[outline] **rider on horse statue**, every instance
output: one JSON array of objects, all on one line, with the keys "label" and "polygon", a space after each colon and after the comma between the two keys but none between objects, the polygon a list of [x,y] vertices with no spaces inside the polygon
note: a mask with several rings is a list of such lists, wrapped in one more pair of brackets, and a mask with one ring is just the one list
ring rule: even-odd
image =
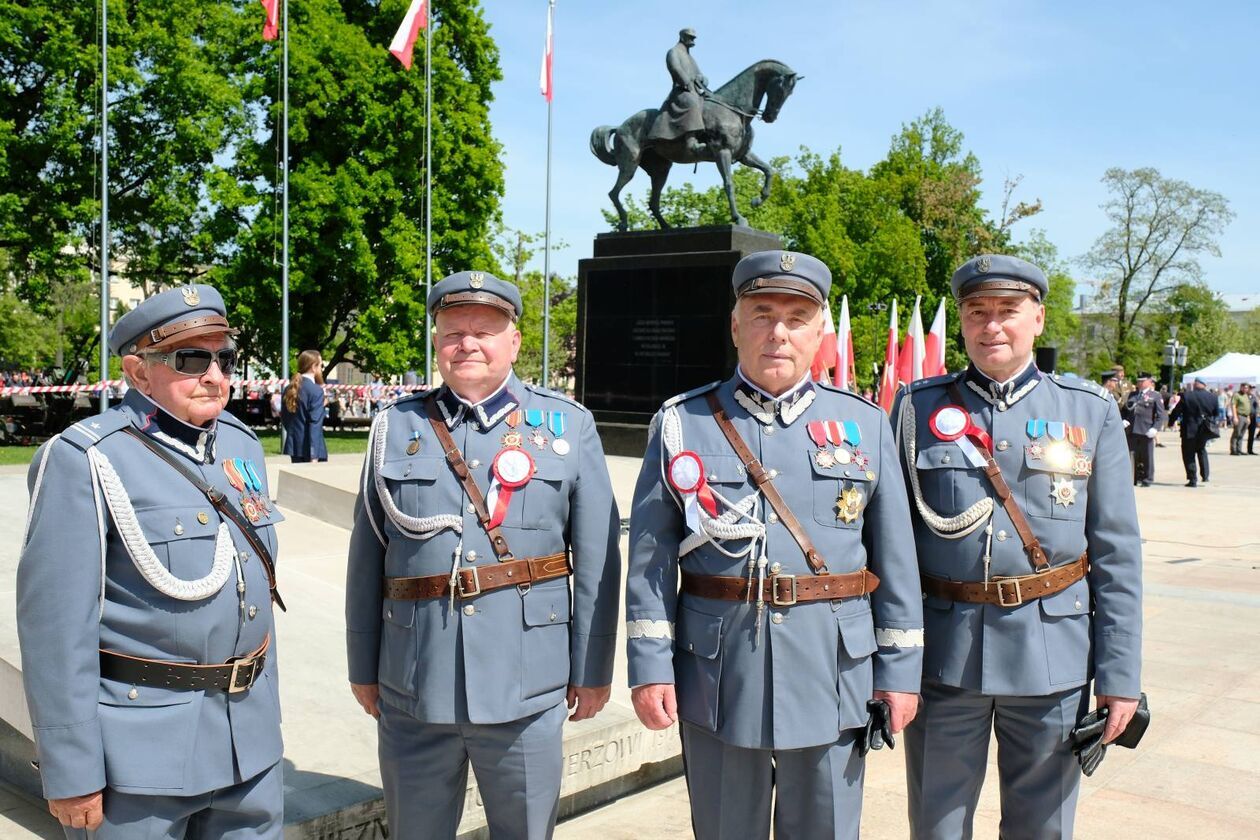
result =
[{"label": "rider on horse statue", "polygon": [[706,149],[706,144],[699,139],[705,128],[703,114],[704,98],[710,95],[707,78],[702,74],[690,51],[696,40],[695,29],[685,28],[680,31],[680,40],[666,54],[666,66],[673,80],[673,88],[664,103],[646,138],[653,141],[666,141],[685,137],[687,151],[698,158]]}]

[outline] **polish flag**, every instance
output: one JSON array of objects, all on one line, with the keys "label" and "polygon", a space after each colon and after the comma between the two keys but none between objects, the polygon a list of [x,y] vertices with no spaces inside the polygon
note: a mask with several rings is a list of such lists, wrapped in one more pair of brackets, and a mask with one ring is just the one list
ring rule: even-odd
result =
[{"label": "polish flag", "polygon": [[263,30],[263,36],[264,40],[269,41],[276,40],[279,36],[279,13],[281,0],[259,0],[260,4],[263,8],[265,13],[265,20]]},{"label": "polish flag", "polygon": [[896,300],[894,299],[891,306],[890,323],[887,341],[884,368],[879,388],[878,403],[886,412],[890,414],[897,391],[898,347],[897,336],[898,326]]},{"label": "polish flag", "polygon": [[554,1],[548,6],[546,36],[540,72],[539,84],[541,93],[548,103],[552,102],[554,89],[553,84],[553,23]]},{"label": "polish flag", "polygon": [[412,68],[413,52],[414,46],[420,31],[428,27],[428,0],[412,0],[407,12],[402,21],[389,47],[389,52],[408,70]]},{"label": "polish flag", "polygon": [[929,333],[925,340],[925,357],[923,365],[923,374],[926,378],[946,374],[945,354],[946,332],[946,320],[945,301],[942,297]]},{"label": "polish flag", "polygon": [[839,387],[851,390],[855,388],[856,373],[853,343],[847,295],[842,298],[842,305],[839,325],[836,337],[837,346],[840,357],[835,373],[834,384]]},{"label": "polish flag", "polygon": [[828,372],[839,367],[839,360],[837,354],[837,337],[829,304],[824,306],[825,319],[822,340],[811,364],[811,378],[815,381],[825,381],[828,377]]},{"label": "polish flag", "polygon": [[897,376],[899,384],[908,384],[924,377],[925,346],[920,308],[920,297],[917,296],[905,339],[899,351]]}]

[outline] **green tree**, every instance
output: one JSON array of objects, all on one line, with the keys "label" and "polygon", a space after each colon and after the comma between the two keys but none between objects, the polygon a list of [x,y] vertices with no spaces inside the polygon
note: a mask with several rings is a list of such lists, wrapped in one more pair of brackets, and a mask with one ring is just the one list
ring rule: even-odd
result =
[{"label": "green tree", "polygon": [[1113,315],[1108,348],[1115,359],[1131,369],[1151,349],[1143,347],[1139,320],[1149,306],[1156,305],[1176,288],[1199,281],[1202,272],[1198,259],[1201,254],[1220,255],[1217,239],[1234,216],[1224,195],[1163,176],[1156,169],[1148,167],[1131,170],[1112,168],[1101,179],[1112,196],[1101,206],[1112,224],[1083,258],[1083,264],[1099,273],[1098,303]]},{"label": "green tree", "polygon": [[1201,282],[1177,285],[1158,303],[1152,316],[1142,324],[1146,347],[1161,354],[1164,341],[1171,337],[1175,326],[1177,340],[1188,347],[1188,363],[1193,369],[1210,364],[1226,352],[1241,350],[1244,341],[1242,330],[1231,317],[1226,305],[1219,295]]},{"label": "green tree", "polygon": [[[494,242],[495,255],[502,267],[499,276],[514,283],[520,289],[524,312],[518,324],[522,337],[521,348],[514,370],[525,381],[540,383],[544,325],[544,292],[543,273],[525,268],[538,252],[544,241],[544,233],[529,234],[502,226]],[[548,359],[550,387],[563,391],[575,372],[577,306],[576,283],[572,278],[559,277],[553,274],[549,288],[550,296],[549,352]],[[552,242],[553,251],[565,248],[564,242]]]},{"label": "green tree", "polygon": [[[424,315],[424,77],[422,52],[409,73],[385,51],[407,6],[405,0],[313,0],[291,6],[290,79],[290,342],[292,349],[321,348],[328,368],[349,358],[362,368],[391,374],[421,365],[425,354]],[[503,185],[501,149],[490,133],[488,108],[492,83],[500,79],[497,50],[478,2],[445,3],[431,9],[433,68],[433,279],[458,269],[494,267],[489,234],[498,217]],[[233,231],[225,265],[216,274],[228,291],[247,352],[277,367],[280,342],[280,271],[276,261],[280,223],[276,192],[281,173],[275,163],[279,54],[257,42],[257,17],[250,18],[248,42],[237,52],[235,74],[248,100],[266,103],[252,141],[243,144],[232,171],[211,183],[211,196],[220,204],[219,223]]]},{"label": "green tree", "polygon": [[1047,238],[1044,229],[1033,229],[1025,240],[1010,249],[1012,254],[1033,263],[1045,272],[1049,283],[1049,292],[1043,302],[1046,309],[1045,329],[1035,344],[1039,347],[1057,347],[1060,352],[1060,367],[1067,370],[1073,363],[1079,372],[1085,370],[1086,362],[1081,354],[1080,319],[1075,310],[1075,281],[1070,274],[1067,264],[1060,258],[1057,247]]}]

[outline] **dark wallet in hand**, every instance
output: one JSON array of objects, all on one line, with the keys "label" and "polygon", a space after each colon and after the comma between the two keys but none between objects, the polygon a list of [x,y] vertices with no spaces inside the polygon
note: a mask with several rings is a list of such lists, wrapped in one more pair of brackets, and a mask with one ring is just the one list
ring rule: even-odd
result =
[{"label": "dark wallet in hand", "polygon": [[[1072,750],[1076,755],[1085,775],[1090,776],[1097,768],[1104,756],[1108,745],[1102,742],[1107,720],[1108,711],[1106,707],[1089,712],[1081,718],[1071,733]],[[1149,725],[1150,713],[1146,695],[1141,693],[1136,711],[1128,725],[1113,744],[1131,749],[1137,746]]]},{"label": "dark wallet in hand", "polygon": [[895,741],[891,728],[891,714],[887,702],[883,700],[868,700],[867,705],[869,716],[868,721],[862,734],[862,741],[859,746],[861,755],[865,756],[869,751],[882,749],[886,742],[890,749],[895,748]]}]

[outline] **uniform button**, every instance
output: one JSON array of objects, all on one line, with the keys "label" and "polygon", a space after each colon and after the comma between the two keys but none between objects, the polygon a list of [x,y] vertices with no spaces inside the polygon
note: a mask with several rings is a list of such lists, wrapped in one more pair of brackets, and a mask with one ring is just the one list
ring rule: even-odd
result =
[{"label": "uniform button", "polygon": [[478,557],[478,553],[474,550],[470,550],[466,552],[465,559],[467,562],[472,563],[476,561]]},{"label": "uniform button", "polygon": [[412,465],[408,464],[405,469],[404,472],[404,477],[409,476],[412,470]]},{"label": "uniform button", "polygon": [[243,563],[247,563],[250,559],[250,555],[248,551],[244,551],[239,553],[239,558]]},{"label": "uniform button", "polygon": [[386,617],[390,619],[394,618],[393,617],[393,613],[392,609],[386,611]]},{"label": "uniform button", "polygon": [[255,605],[250,605],[248,612],[248,616],[250,620],[254,620],[258,613],[258,607]]},{"label": "uniform button", "polygon": [[471,503],[467,505],[466,510],[468,514],[476,514],[476,506]]},{"label": "uniform button", "polygon": [[777,625],[782,623],[784,619],[781,613],[776,612],[772,614],[771,621]]},{"label": "uniform button", "polygon": [[472,459],[469,463],[470,468],[476,468],[480,466],[480,461],[477,459]]},{"label": "uniform button", "polygon": [[776,575],[780,573],[781,569],[781,564],[776,562],[770,566],[769,572]]},{"label": "uniform button", "polygon": [[555,621],[558,617],[557,613],[553,612],[550,615],[550,621]]},{"label": "uniform button", "polygon": [[717,477],[715,473],[711,473],[707,476],[707,480],[711,482],[715,482],[717,479]]},{"label": "uniform button", "polygon": [[1081,600],[1077,599],[1074,604],[1074,609],[1078,610],[1082,609],[1082,605]]},{"label": "uniform button", "polygon": [[463,612],[465,616],[471,616],[475,614],[475,609],[474,605],[470,604],[463,607]]},{"label": "uniform button", "polygon": [[1005,541],[1008,537],[1007,532],[1003,530],[999,530],[997,534],[997,539],[1000,541]]},{"label": "uniform button", "polygon": [[763,426],[763,433],[766,435],[772,435],[774,432],[774,426]]},{"label": "uniform button", "polygon": [[177,522],[174,527],[173,531],[176,536],[181,536],[184,532],[184,528],[181,523]]},{"label": "uniform button", "polygon": [[851,476],[851,472],[848,468],[844,470],[844,475],[847,477]]},{"label": "uniform button", "polygon": [[768,521],[772,524],[777,523],[779,520],[778,514],[771,512],[768,516]]},{"label": "uniform button", "polygon": [[769,470],[769,476],[772,480],[778,476],[778,470],[773,468]]},{"label": "uniform button", "polygon": [[198,512],[196,516],[197,520],[200,524],[204,525],[208,524],[209,519],[207,514],[204,512]]},{"label": "uniform button", "polygon": [[132,700],[136,700],[139,695],[137,688],[132,687],[127,694],[128,699]]},{"label": "uniform button", "polygon": [[944,455],[941,460],[944,464],[951,463],[952,459],[950,455]]},{"label": "uniform button", "polygon": [[1000,440],[997,445],[997,449],[1000,451],[1004,451],[1009,449],[1010,445],[1009,441],[1005,440]]}]

